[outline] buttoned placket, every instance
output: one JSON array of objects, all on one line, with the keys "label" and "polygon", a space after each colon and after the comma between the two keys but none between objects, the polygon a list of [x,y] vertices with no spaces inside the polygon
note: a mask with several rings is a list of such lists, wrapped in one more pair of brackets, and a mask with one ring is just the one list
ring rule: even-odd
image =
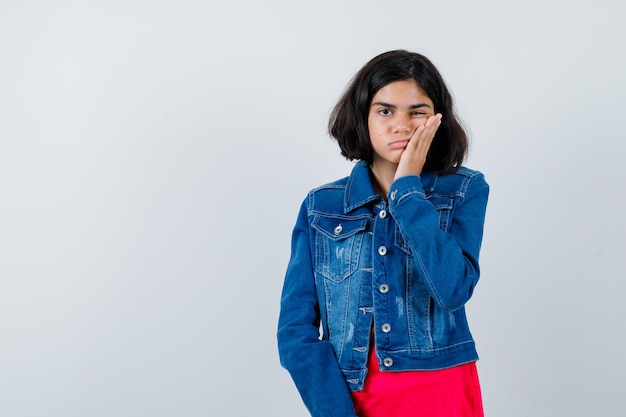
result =
[{"label": "buttoned placket", "polygon": [[[372,244],[374,249],[373,260],[373,270],[372,285],[374,308],[374,332],[376,336],[377,346],[388,346],[390,333],[394,331],[389,319],[390,305],[390,293],[391,289],[387,277],[387,265],[389,261],[390,251],[394,250],[392,243],[393,241],[393,227],[394,223],[391,218],[387,205],[381,206],[377,206],[378,211],[374,220]],[[383,358],[382,364],[386,368],[391,368],[394,361],[390,358]]]}]

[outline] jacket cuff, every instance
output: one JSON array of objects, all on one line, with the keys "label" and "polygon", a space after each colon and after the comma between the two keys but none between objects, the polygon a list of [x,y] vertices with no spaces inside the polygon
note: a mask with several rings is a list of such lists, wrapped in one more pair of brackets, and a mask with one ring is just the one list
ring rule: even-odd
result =
[{"label": "jacket cuff", "polygon": [[408,175],[396,179],[391,185],[390,190],[387,196],[390,205],[396,205],[404,198],[413,194],[418,194],[424,198],[426,197],[420,177],[416,175]]}]

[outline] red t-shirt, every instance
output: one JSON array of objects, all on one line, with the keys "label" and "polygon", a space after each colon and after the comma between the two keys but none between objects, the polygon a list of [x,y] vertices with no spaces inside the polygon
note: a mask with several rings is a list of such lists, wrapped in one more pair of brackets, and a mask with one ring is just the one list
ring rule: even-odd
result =
[{"label": "red t-shirt", "polygon": [[478,376],[475,362],[457,366],[448,369],[432,371],[422,371],[380,372],[374,346],[371,346],[368,364],[368,371],[363,390],[351,393],[356,412],[359,417],[483,417],[482,399]]}]

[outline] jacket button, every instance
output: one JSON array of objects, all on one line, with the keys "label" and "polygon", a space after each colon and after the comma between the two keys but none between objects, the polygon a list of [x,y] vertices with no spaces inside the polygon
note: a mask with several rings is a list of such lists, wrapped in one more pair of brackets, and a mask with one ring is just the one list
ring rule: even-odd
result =
[{"label": "jacket button", "polygon": [[335,235],[339,235],[341,233],[343,229],[340,223],[339,225],[335,227],[334,232]]},{"label": "jacket button", "polygon": [[388,357],[383,359],[383,365],[386,367],[391,367],[393,364],[393,359]]},{"label": "jacket button", "polygon": [[389,286],[386,284],[381,284],[379,287],[380,294],[381,293],[386,294],[389,290]]},{"label": "jacket button", "polygon": [[391,200],[395,200],[397,194],[397,190],[395,190],[391,192],[390,196]]},{"label": "jacket button", "polygon": [[385,323],[381,326],[381,330],[385,333],[389,333],[391,330],[391,325],[389,323]]},{"label": "jacket button", "polygon": [[378,254],[382,256],[385,256],[387,252],[387,248],[384,246],[380,246],[378,249]]},{"label": "jacket button", "polygon": [[379,213],[379,217],[382,219],[386,218],[387,214],[387,211],[385,210],[381,210]]}]

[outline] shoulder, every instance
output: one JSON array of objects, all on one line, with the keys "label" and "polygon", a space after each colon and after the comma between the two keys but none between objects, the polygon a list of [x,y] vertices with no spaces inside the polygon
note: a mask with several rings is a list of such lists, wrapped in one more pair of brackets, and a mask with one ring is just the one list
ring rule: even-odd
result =
[{"label": "shoulder", "polygon": [[450,175],[455,175],[470,178],[481,176],[485,177],[482,173],[482,172],[469,168],[465,166],[462,166],[454,173]]},{"label": "shoulder", "polygon": [[310,190],[307,195],[307,205],[309,212],[322,211],[335,211],[332,209],[342,210],[344,205],[345,194],[349,178],[348,176],[335,181],[321,185]]},{"label": "shoulder", "polygon": [[442,175],[434,175],[432,183],[431,192],[434,193],[442,192],[455,194],[461,197],[465,197],[469,193],[477,192],[480,190],[488,190],[488,185],[482,172],[463,166],[461,166],[453,173]]},{"label": "shoulder", "polygon": [[313,195],[328,192],[332,192],[340,190],[345,190],[348,182],[349,177],[345,177],[329,183],[324,184],[314,188],[309,191],[308,195]]}]

